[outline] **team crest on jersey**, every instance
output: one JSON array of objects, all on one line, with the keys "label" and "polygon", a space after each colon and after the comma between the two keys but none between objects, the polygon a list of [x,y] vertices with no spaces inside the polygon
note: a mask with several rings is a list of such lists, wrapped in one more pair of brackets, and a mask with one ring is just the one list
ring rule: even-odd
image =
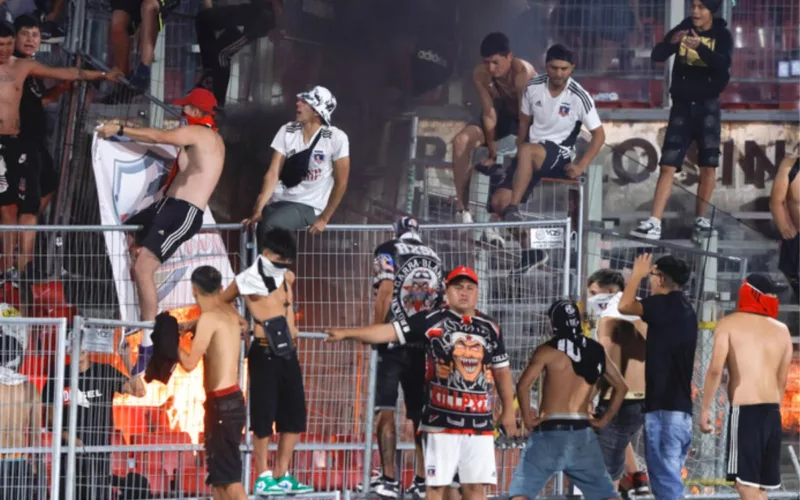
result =
[{"label": "team crest on jersey", "polygon": [[571,108],[569,103],[561,103],[559,109],[559,115],[563,117],[564,117],[568,116]]},{"label": "team crest on jersey", "polygon": [[409,259],[396,273],[394,296],[400,300],[394,300],[392,306],[394,318],[407,318],[419,312],[429,310],[437,304],[441,287],[440,278],[441,274],[439,262],[433,258],[423,257]]},{"label": "team crest on jersey", "polygon": [[323,163],[325,159],[325,155],[324,152],[318,150],[313,152],[313,157],[312,155],[313,161],[318,164],[319,164]]}]

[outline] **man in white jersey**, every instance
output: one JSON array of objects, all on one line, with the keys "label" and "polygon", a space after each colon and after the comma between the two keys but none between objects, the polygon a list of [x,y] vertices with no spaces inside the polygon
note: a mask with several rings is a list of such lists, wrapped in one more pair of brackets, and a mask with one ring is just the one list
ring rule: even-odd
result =
[{"label": "man in white jersey", "polygon": [[[529,142],[518,147],[517,162],[510,167],[490,199],[494,214],[502,214],[505,221],[518,221],[523,220],[517,205],[526,201],[538,181],[543,178],[576,178],[580,176],[598,153],[605,140],[604,130],[591,96],[570,76],[574,68],[572,52],[558,43],[547,50],[546,58],[546,74],[533,78],[529,83],[521,101],[520,120],[520,131],[529,127]],[[590,130],[592,137],[590,144],[579,161],[575,161],[575,145],[583,123]],[[523,253],[520,268],[528,270],[544,260],[540,251],[527,250]]]},{"label": "man in white jersey", "polygon": [[326,87],[317,86],[310,91],[297,95],[296,121],[285,124],[277,133],[272,144],[274,151],[271,163],[265,175],[263,185],[254,207],[253,215],[244,222],[251,223],[260,222],[258,232],[260,242],[267,231],[273,228],[295,230],[310,226],[311,234],[322,233],[340,203],[346,191],[350,168],[349,139],[343,131],[331,125],[331,116],[337,105],[336,99]]}]

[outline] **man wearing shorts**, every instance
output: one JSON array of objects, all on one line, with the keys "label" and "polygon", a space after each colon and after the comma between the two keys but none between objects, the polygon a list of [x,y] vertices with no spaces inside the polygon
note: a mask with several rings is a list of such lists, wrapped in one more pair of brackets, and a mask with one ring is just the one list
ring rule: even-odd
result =
[{"label": "man wearing shorts", "polygon": [[296,230],[309,227],[312,234],[322,233],[338,207],[346,191],[350,171],[349,141],[347,135],[341,130],[331,125],[331,116],[337,105],[335,97],[324,87],[318,86],[297,96],[296,120],[281,127],[272,142],[273,157],[264,178],[263,185],[254,207],[253,215],[244,222],[250,224],[258,222],[258,241],[262,242],[264,234],[273,228]]},{"label": "man wearing shorts", "polygon": [[800,156],[796,153],[786,156],[779,166],[773,183],[770,200],[770,210],[772,214],[773,220],[781,235],[782,239],[780,246],[779,268],[786,277],[794,292],[796,301],[800,301],[800,231],[800,174]]},{"label": "man wearing shorts", "polygon": [[331,341],[350,339],[375,344],[425,342],[429,359],[427,401],[423,409],[420,431],[424,433],[424,458],[426,470],[426,500],[441,500],[446,487],[451,485],[457,472],[464,497],[468,499],[486,498],[486,485],[495,485],[497,480],[494,447],[492,394],[495,383],[502,403],[502,412],[499,424],[510,438],[519,434],[515,417],[513,381],[503,339],[496,321],[475,310],[478,298],[478,277],[472,269],[461,266],[448,273],[446,292],[448,307],[422,313],[390,323],[352,329],[336,329],[328,331]]},{"label": "man wearing shorts", "polygon": [[[596,328],[596,339],[603,347],[608,356],[620,369],[628,387],[628,391],[619,412],[612,418],[608,426],[597,432],[607,471],[618,490],[623,474],[627,471],[627,479],[630,484],[627,488],[638,495],[649,493],[646,473],[639,470],[632,443],[644,424],[645,364],[646,346],[644,338],[639,334],[639,330],[646,332],[646,325],[637,316],[626,316],[619,313],[618,305],[625,283],[621,272],[610,269],[600,269],[591,275],[588,281],[588,302],[591,315],[597,317]],[[608,410],[611,394],[609,388],[601,383],[601,398],[596,410],[597,416],[601,416]]]},{"label": "man wearing shorts", "polygon": [[221,106],[224,106],[230,77],[230,64],[234,55],[251,42],[266,35],[275,28],[283,11],[283,0],[250,0],[245,3],[212,7],[210,0],[207,7],[200,10],[195,19],[197,39],[200,49],[204,72],[199,84],[213,92]]},{"label": "man wearing shorts", "polygon": [[[620,408],[628,388],[616,367],[598,343],[582,334],[580,317],[577,305],[569,300],[559,300],[551,305],[548,314],[554,337],[536,349],[517,383],[517,394],[525,428],[531,432],[509,487],[509,495],[512,500],[535,499],[553,474],[562,471],[587,499],[610,499],[619,497],[603,464],[603,455],[593,428],[601,429],[607,426]],[[613,390],[608,409],[602,417],[597,419],[587,413],[596,385],[603,378]],[[530,397],[532,386],[545,373],[539,416],[534,415]]]},{"label": "man wearing shorts", "polygon": [[[21,222],[20,215],[38,214],[40,205],[32,206],[27,194],[28,185],[36,185],[36,182],[28,182],[26,175],[30,173],[27,155],[32,154],[31,149],[40,147],[39,143],[30,146],[23,136],[20,107],[28,78],[52,79],[72,81],[76,80],[91,81],[103,79],[115,81],[119,76],[117,72],[108,73],[74,68],[55,68],[44,65],[28,57],[22,58],[12,57],[15,47],[15,32],[14,27],[0,22],[0,112],[0,221],[4,225],[15,225]],[[6,260],[0,259],[0,271],[8,271],[12,264],[14,251],[16,246],[16,234],[12,232],[2,232],[2,256]],[[22,35],[27,40],[37,34],[29,29]],[[36,223],[35,218],[23,218],[29,224]],[[11,277],[17,275],[15,270],[10,273]]]},{"label": "man wearing shorts", "polygon": [[[536,184],[543,178],[577,178],[584,172],[601,148],[605,139],[605,133],[592,98],[570,75],[574,69],[572,52],[559,44],[549,48],[546,54],[546,75],[538,76],[529,82],[522,99],[520,114],[520,131],[529,129],[529,142],[519,145],[516,165],[510,167],[492,195],[491,200],[492,210],[506,221],[523,221],[518,205],[526,202]],[[525,249],[517,270],[523,273],[540,265],[547,257],[539,250]],[[579,161],[575,161],[575,147],[582,125],[586,125],[592,137],[586,151]]]},{"label": "man wearing shorts", "polygon": [[[692,382],[698,333],[698,323],[696,311],[681,289],[690,279],[691,273],[686,263],[670,255],[662,256],[652,266],[652,254],[641,254],[635,261],[631,275],[618,304],[619,314],[640,317],[647,325],[646,341],[645,384],[645,454],[652,492],[656,498],[677,499],[684,497],[684,486],[681,474],[692,442]],[[649,281],[650,295],[640,301],[636,296],[639,285],[646,277]]]},{"label": "man wearing shorts", "polygon": [[706,216],[707,206],[711,199],[716,181],[716,168],[719,164],[721,126],[719,97],[729,81],[733,47],[733,39],[724,19],[714,18],[714,14],[722,4],[722,0],[691,0],[691,16],[667,33],[663,41],[654,47],[650,58],[655,62],[664,62],[675,53],[670,92],[673,101],[662,149],[661,168],[649,219],[641,222],[631,235],[653,240],[661,239],[661,221],[670,195],[675,174],[681,171],[685,157],[692,142],[696,143],[698,152],[699,176],[696,204],[695,236],[711,232],[711,222]]},{"label": "man wearing shorts", "polygon": [[240,318],[235,309],[227,302],[222,299],[222,276],[218,270],[210,266],[200,266],[191,275],[192,292],[200,311],[189,352],[178,348],[178,357],[181,367],[187,372],[194,370],[201,359],[204,360],[203,382],[206,393],[204,423],[204,442],[208,471],[207,484],[213,487],[214,498],[237,500],[247,499],[241,480],[243,467],[240,447],[244,426],[246,422],[246,406],[243,394],[239,386]]},{"label": "man wearing shorts", "polygon": [[[425,393],[425,376],[426,346],[424,342],[410,343],[401,346],[391,343],[377,346],[379,356],[378,360],[375,404],[377,432],[383,475],[369,486],[378,496],[395,499],[401,496],[401,486],[396,477],[396,442],[395,413],[398,397],[398,386],[402,386],[407,418],[413,422],[415,432],[417,469],[414,484],[405,492],[412,496],[425,497],[425,474],[421,435],[417,432],[422,415]],[[376,293],[374,320],[376,324],[409,319],[412,315],[439,307],[444,285],[444,278],[439,256],[429,247],[423,244],[419,234],[417,221],[407,216],[394,223],[396,238],[378,246],[374,253],[374,286]]]},{"label": "man wearing shorts", "polygon": [[[307,414],[302,374],[296,348],[297,330],[295,326],[292,286],[295,280],[295,274],[288,269],[295,259],[297,251],[294,237],[290,231],[276,228],[265,233],[257,262],[236,277],[235,281],[224,291],[223,298],[227,303],[243,295],[248,310],[255,320],[254,337],[247,356],[250,393],[250,424],[254,436],[253,449],[257,476],[254,493],[266,496],[283,496],[287,494],[309,493],[313,488],[302,483],[288,471],[301,433],[306,432]],[[274,469],[269,471],[267,457],[270,437],[273,433],[273,425],[279,434],[278,447]]]},{"label": "man wearing shorts", "polygon": [[[186,97],[176,100],[175,104],[183,107],[183,116],[188,124],[175,129],[165,130],[149,128],[135,128],[109,123],[99,127],[96,132],[100,138],[105,139],[117,136],[148,144],[169,144],[180,148],[176,161],[175,176],[168,181],[162,198],[150,206],[126,220],[124,224],[144,226],[135,235],[136,250],[134,255],[133,274],[137,289],[142,321],[154,321],[158,310],[158,298],[155,276],[156,270],[201,229],[204,211],[221,175],[225,154],[225,148],[222,138],[216,130],[213,118],[217,102],[209,91],[202,89],[193,89]],[[136,391],[144,392],[143,374],[152,353],[151,328],[144,331],[137,362],[133,372]]]},{"label": "man wearing shorts", "polygon": [[743,500],[766,499],[766,490],[778,489],[781,484],[781,442],[783,433],[780,406],[785,393],[789,369],[793,354],[793,342],[787,326],[777,320],[779,287],[764,275],[751,274],[740,287],[737,312],[720,319],[715,330],[712,356],[706,373],[700,422],[700,429],[706,433],[713,431],[717,416],[710,413],[725,367],[729,370],[728,397],[731,406],[728,424],[728,456],[727,479],[735,482],[736,489]]},{"label": "man wearing shorts", "polygon": [[[457,200],[457,222],[472,223],[473,219],[469,209],[469,203],[471,168],[470,162],[474,149],[485,143],[489,151],[489,157],[484,163],[488,168],[496,162],[498,141],[510,135],[519,136],[519,118],[520,100],[529,81],[537,75],[534,67],[526,61],[513,56],[507,36],[503,33],[495,32],[487,35],[481,43],[480,52],[483,62],[475,67],[473,74],[473,81],[479,96],[482,112],[480,118],[474,123],[469,124],[454,137],[453,144],[453,169]],[[517,137],[518,142],[524,141],[524,137]]]}]

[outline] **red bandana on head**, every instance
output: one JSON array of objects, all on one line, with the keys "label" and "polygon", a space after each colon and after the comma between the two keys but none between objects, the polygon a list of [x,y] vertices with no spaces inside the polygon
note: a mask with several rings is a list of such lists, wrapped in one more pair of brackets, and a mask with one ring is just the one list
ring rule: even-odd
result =
[{"label": "red bandana on head", "polygon": [[777,297],[766,295],[745,281],[740,288],[739,292],[738,307],[738,312],[745,312],[768,316],[776,319],[778,315],[779,302]]}]

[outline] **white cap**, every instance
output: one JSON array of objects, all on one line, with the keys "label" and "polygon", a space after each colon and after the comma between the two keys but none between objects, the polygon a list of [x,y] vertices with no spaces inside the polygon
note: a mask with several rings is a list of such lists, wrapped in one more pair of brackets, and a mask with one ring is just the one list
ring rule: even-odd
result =
[{"label": "white cap", "polygon": [[327,88],[320,86],[316,86],[309,91],[297,95],[297,98],[309,104],[320,116],[326,125],[331,125],[331,116],[337,105],[336,99],[333,95]]}]

